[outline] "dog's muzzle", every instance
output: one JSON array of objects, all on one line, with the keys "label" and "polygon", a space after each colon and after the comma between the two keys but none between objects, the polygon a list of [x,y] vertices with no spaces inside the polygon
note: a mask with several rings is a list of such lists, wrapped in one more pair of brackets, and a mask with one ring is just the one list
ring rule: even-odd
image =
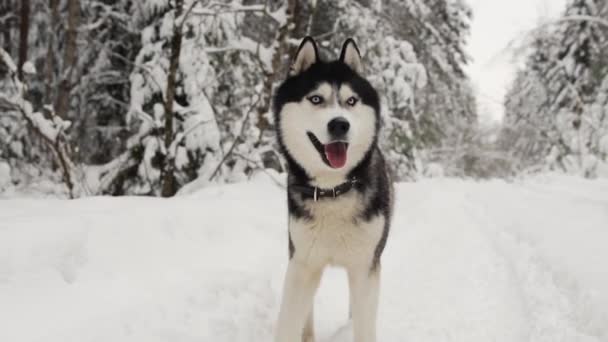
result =
[{"label": "dog's muzzle", "polygon": [[330,143],[326,144],[321,143],[317,137],[311,132],[306,132],[309,139],[319,154],[324,163],[330,167],[336,169],[342,168],[346,164],[347,158],[348,143],[344,141],[334,141]]}]

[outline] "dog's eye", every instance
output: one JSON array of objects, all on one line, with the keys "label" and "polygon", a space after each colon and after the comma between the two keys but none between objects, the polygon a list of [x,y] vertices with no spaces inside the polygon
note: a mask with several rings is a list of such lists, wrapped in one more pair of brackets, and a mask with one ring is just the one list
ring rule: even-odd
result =
[{"label": "dog's eye", "polygon": [[351,97],[347,99],[346,103],[350,106],[354,106],[358,101],[359,100],[355,97]]},{"label": "dog's eye", "polygon": [[317,95],[314,95],[308,98],[308,99],[312,104],[317,105],[321,104],[324,101],[322,97]]}]

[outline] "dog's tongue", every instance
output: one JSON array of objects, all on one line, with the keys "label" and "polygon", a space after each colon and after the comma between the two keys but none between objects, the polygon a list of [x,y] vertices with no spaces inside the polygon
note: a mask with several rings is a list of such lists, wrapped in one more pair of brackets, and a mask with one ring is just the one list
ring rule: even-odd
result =
[{"label": "dog's tongue", "polygon": [[344,166],[346,162],[347,158],[347,144],[342,142],[334,142],[324,146],[325,150],[325,154],[332,168],[340,168]]}]

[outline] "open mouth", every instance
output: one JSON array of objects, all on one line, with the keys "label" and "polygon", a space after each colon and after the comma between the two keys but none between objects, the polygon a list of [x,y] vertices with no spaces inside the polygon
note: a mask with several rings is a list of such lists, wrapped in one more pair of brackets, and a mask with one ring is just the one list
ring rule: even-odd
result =
[{"label": "open mouth", "polygon": [[310,132],[306,132],[313,145],[319,153],[323,161],[329,166],[335,169],[342,168],[346,163],[347,159],[347,155],[348,143],[342,141],[338,141],[332,142],[328,144],[322,144],[314,134]]}]

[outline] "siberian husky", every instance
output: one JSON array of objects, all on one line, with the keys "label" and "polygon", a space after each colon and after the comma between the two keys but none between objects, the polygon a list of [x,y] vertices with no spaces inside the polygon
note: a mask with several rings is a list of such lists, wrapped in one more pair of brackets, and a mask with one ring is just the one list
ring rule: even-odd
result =
[{"label": "siberian husky", "polygon": [[376,320],[380,281],[380,261],[388,236],[392,207],[393,189],[383,156],[378,147],[378,135],[380,127],[380,103],[378,93],[364,77],[361,55],[354,41],[350,38],[344,43],[338,60],[327,62],[321,60],[314,40],[307,36],[299,47],[287,78],[278,88],[274,97],[273,109],[279,144],[288,166],[288,187],[287,191],[288,213],[289,260],[276,332],[276,342],[314,342],[313,319],[313,302],[324,268],[329,265],[343,267],[347,270],[350,293],[350,305],[355,342],[374,342],[376,338]]}]

